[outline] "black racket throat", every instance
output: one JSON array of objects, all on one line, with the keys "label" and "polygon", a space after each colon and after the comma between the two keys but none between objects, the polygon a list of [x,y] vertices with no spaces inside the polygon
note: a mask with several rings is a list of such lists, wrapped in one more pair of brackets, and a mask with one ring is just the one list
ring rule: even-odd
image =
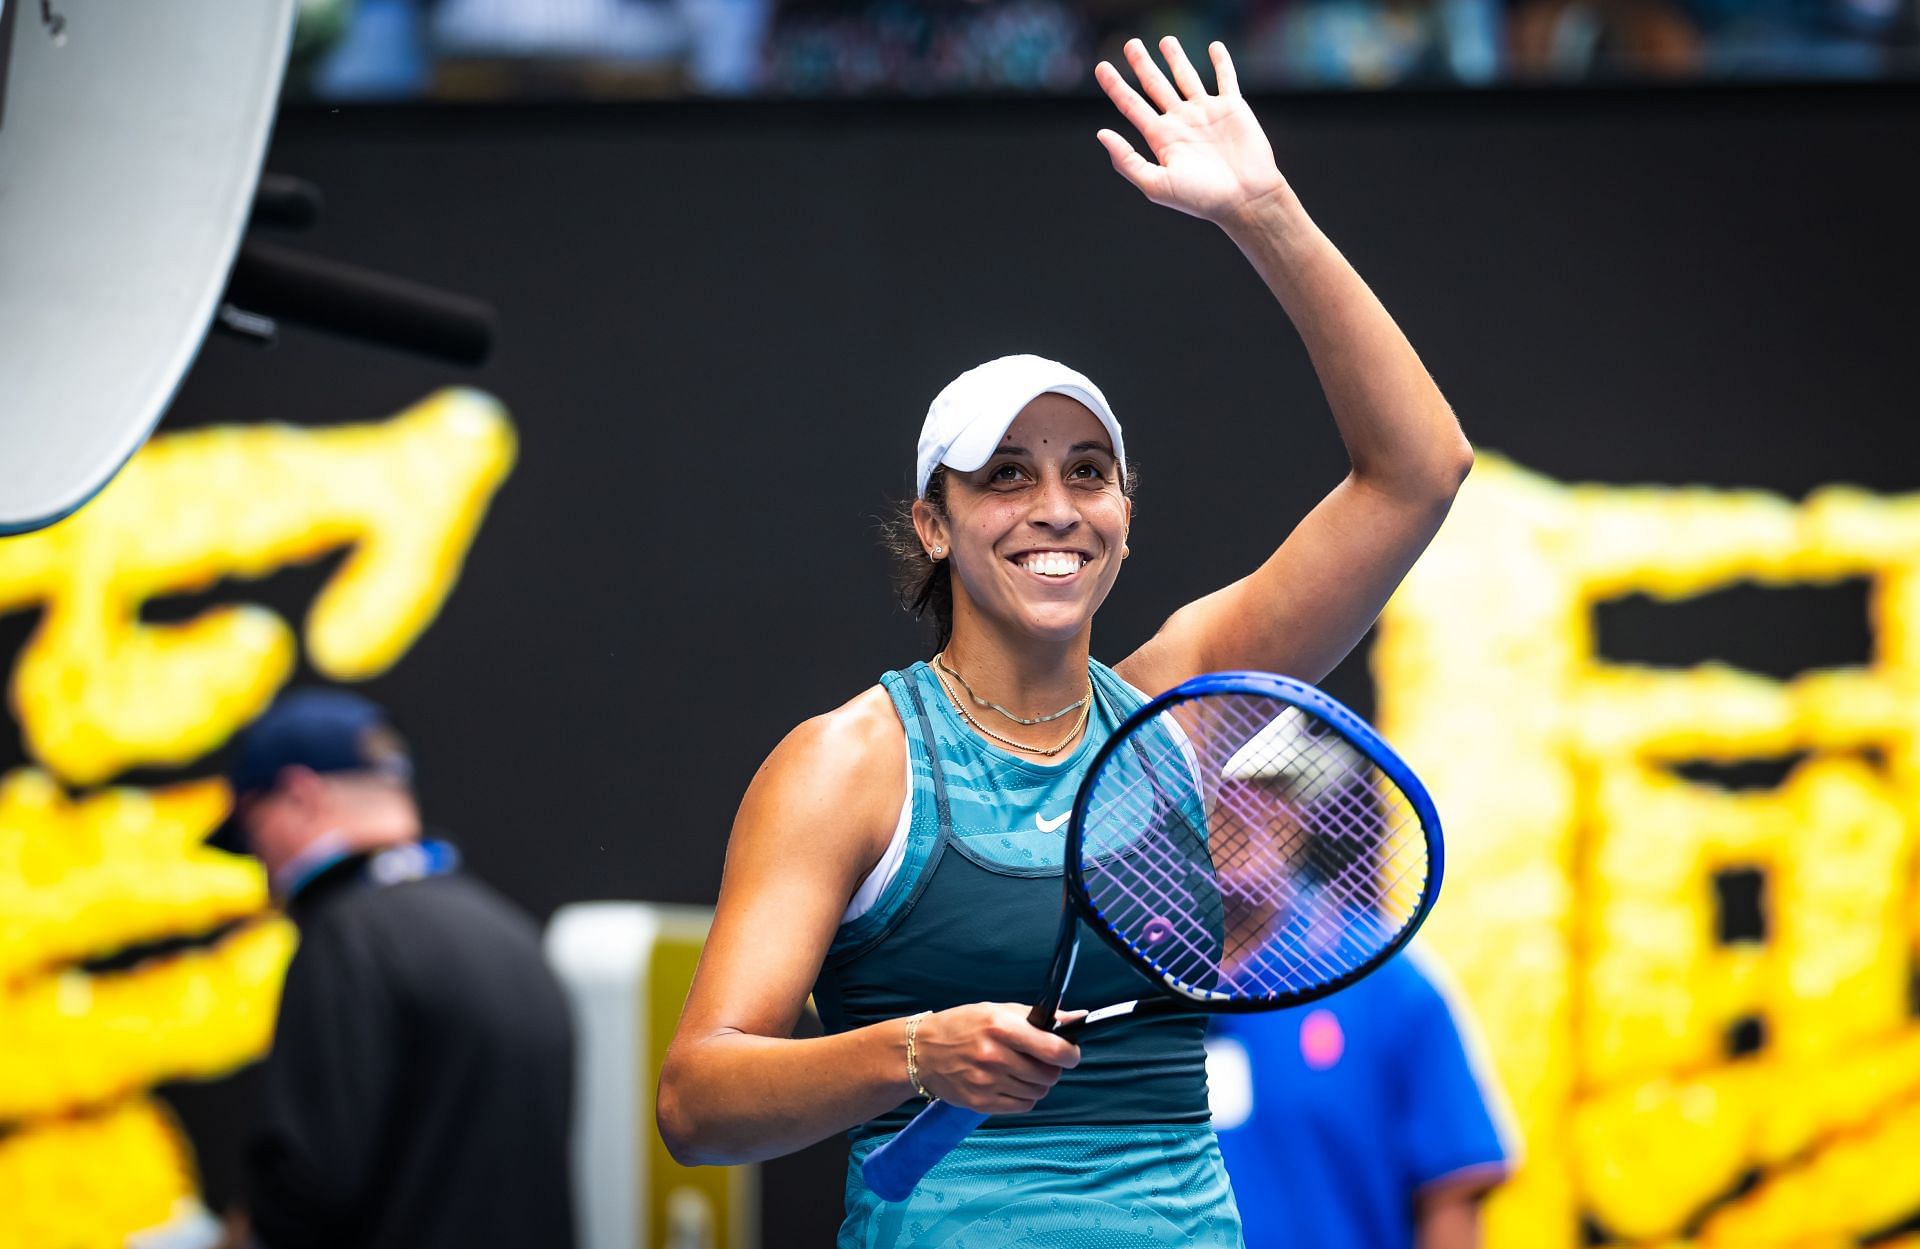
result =
[{"label": "black racket throat", "polygon": [[1030,1024],[1039,1029],[1054,1030],[1055,1017],[1071,976],[1077,956],[1079,919],[1069,892],[1063,899],[1061,921],[1047,975],[1046,989],[1029,1015]]},{"label": "black racket throat", "polygon": [[1121,1019],[1138,1019],[1166,1015],[1196,1013],[1199,1008],[1195,1002],[1170,995],[1162,994],[1116,1004],[1091,1012],[1085,1017],[1059,1025],[1053,1032],[1067,1040],[1077,1043],[1080,1036],[1089,1028]]},{"label": "black racket throat", "polygon": [[1074,1041],[1089,1028],[1114,1020],[1193,1012],[1202,1009],[1201,1004],[1165,991],[1091,1010],[1082,1018],[1063,1023],[1055,1023],[1060,1003],[1068,986],[1077,957],[1082,919],[1072,903],[1070,890],[1064,902],[1062,919],[1048,973],[1047,990],[1029,1014],[1029,1023],[1036,1028],[1052,1031],[1070,1041]]}]

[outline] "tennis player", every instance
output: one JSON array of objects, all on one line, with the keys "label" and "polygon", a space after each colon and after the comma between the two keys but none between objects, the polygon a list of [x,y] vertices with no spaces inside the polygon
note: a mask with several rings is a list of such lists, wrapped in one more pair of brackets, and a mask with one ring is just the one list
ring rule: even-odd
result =
[{"label": "tennis player", "polygon": [[[1102,62],[1097,82],[1147,143],[1151,161],[1111,129],[1097,133],[1117,172],[1155,202],[1217,224],[1242,249],[1286,312],[1311,353],[1352,469],[1253,573],[1178,610],[1148,643],[1111,668],[1089,658],[1090,624],[1128,557],[1131,481],[1121,426],[1099,388],[1076,371],[1034,356],[1003,357],[962,374],[934,400],[921,431],[910,523],[911,601],[936,621],[940,651],[791,732],[754,777],[736,818],[713,929],[660,1081],[657,1122],[670,1150],[685,1163],[736,1163],[774,1157],[849,1130],[854,1138],[841,1246],[1040,1244],[1055,1246],[1239,1245],[1239,1219],[1208,1119],[1203,1019],[1180,1015],[1101,1024],[1079,1046],[1028,1024],[1021,1000],[1043,982],[1060,906],[1063,836],[1073,796],[1098,745],[1142,699],[1203,671],[1258,668],[1318,680],[1353,647],[1439,526],[1471,462],[1471,451],[1443,397],[1384,308],[1302,208],[1238,87],[1226,48],[1212,45],[1213,91],[1173,38],[1161,40],[1165,71],[1138,39],[1125,47],[1139,89]],[[860,1162],[933,1097],[996,1116],[932,1170],[905,1202],[883,1203],[863,1186]],[[1098,940],[1083,943],[1064,1010],[1140,997],[1146,982]],[[810,990],[827,1035],[791,1038]]]}]

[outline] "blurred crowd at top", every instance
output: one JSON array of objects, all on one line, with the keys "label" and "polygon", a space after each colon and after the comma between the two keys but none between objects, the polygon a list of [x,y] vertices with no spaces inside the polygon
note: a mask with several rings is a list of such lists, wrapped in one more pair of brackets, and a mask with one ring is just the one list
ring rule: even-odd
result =
[{"label": "blurred crowd at top", "polygon": [[1175,33],[1191,47],[1226,39],[1248,90],[1473,86],[1520,83],[1920,77],[1920,0],[1186,0],[563,0],[303,0],[294,90],[325,99],[922,95],[1090,91],[1092,66],[1133,34]]}]

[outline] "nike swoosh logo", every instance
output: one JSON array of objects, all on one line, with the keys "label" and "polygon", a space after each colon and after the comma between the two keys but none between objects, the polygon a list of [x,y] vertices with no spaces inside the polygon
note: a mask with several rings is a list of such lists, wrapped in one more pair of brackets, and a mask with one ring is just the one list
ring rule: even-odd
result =
[{"label": "nike swoosh logo", "polygon": [[1070,811],[1062,814],[1050,821],[1037,812],[1035,816],[1035,822],[1040,831],[1044,833],[1051,833],[1061,828],[1070,816]]}]

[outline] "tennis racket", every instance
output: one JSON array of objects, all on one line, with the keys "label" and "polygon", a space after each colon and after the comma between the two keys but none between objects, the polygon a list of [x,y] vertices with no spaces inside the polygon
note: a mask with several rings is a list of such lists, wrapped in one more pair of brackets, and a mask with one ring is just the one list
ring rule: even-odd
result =
[{"label": "tennis racket", "polygon": [[[1058,1031],[1068,1036],[1110,1019],[1173,1012],[1277,1009],[1325,996],[1373,971],[1413,936],[1438,896],[1444,848],[1437,814],[1422,784],[1371,727],[1338,701],[1305,683],[1267,673],[1229,672],[1198,676],[1145,703],[1100,748],[1076,796],[1065,846],[1063,914],[1045,988],[1029,1020],[1050,1029],[1071,975],[1082,922],[1157,985],[1157,995],[1100,1009]],[[866,1158],[862,1173],[871,1191],[885,1200],[900,1200],[987,1115],[936,1100]]]}]

